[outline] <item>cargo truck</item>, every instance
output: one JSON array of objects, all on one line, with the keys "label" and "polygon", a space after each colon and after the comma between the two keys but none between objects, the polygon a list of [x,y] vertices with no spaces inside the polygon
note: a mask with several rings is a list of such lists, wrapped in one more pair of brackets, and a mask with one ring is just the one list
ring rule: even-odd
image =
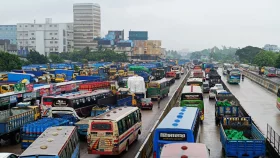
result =
[{"label": "cargo truck", "polygon": [[17,73],[11,72],[9,73],[8,74],[8,81],[11,82],[20,82],[25,79],[29,81],[30,83],[34,83],[38,82],[37,77],[36,79],[34,74],[30,74],[24,73],[26,74],[22,73]]},{"label": "cargo truck", "polygon": [[220,140],[222,144],[222,148],[224,149],[226,158],[227,157],[251,157],[249,158],[258,157],[265,157],[266,151],[266,140],[264,136],[252,122],[251,117],[224,117],[221,122],[220,127]]},{"label": "cargo truck", "polygon": [[20,143],[21,139],[20,130],[23,125],[34,121],[34,111],[31,109],[22,109],[18,108],[20,109],[12,109],[1,111],[0,112],[0,139],[7,140],[11,139],[12,143],[15,144]]},{"label": "cargo truck", "polygon": [[221,77],[216,70],[212,69],[209,71],[208,77],[209,75],[209,86],[210,88],[214,86],[216,85],[214,84],[218,84],[221,83]]},{"label": "cargo truck", "polygon": [[215,117],[216,125],[218,125],[223,117],[236,117],[243,116],[243,115],[239,109],[240,105],[238,100],[234,97],[234,95],[229,92],[223,92],[216,95],[215,112]]}]

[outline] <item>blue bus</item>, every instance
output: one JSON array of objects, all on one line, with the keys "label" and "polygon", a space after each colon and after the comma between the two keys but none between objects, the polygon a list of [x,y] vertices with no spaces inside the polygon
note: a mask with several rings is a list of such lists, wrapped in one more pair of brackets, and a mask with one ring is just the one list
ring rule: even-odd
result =
[{"label": "blue bus", "polygon": [[165,144],[176,143],[181,143],[185,142],[194,143],[198,141],[199,126],[200,116],[200,111],[198,108],[194,107],[175,107],[170,110],[170,111],[154,131],[153,144],[153,157],[156,158],[160,158],[160,156],[162,148]]},{"label": "blue bus", "polygon": [[55,126],[57,127],[53,127],[47,128],[30,146],[18,157],[21,158],[79,158],[80,156],[80,145],[78,137],[77,130],[75,126]]}]

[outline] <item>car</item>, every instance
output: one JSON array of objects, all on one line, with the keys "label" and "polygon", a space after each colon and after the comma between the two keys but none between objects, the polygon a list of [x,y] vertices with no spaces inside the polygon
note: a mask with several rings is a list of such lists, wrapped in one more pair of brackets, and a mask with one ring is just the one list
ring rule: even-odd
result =
[{"label": "car", "polygon": [[221,84],[215,84],[214,88],[215,87],[217,87],[218,90],[224,90],[223,85]]},{"label": "car", "polygon": [[153,103],[151,99],[152,98],[142,98],[141,100],[141,104],[140,105],[141,109],[148,109],[152,110],[153,108]]},{"label": "car", "polygon": [[0,158],[18,158],[19,156],[15,154],[11,153],[0,153]]},{"label": "car", "polygon": [[209,93],[210,87],[209,88],[209,83],[208,82],[204,82],[203,85],[203,92],[205,93]]},{"label": "car", "polygon": [[225,90],[216,90],[215,93],[215,100],[217,100],[216,96],[217,98],[217,95],[222,94],[231,94],[231,93]]},{"label": "car", "polygon": [[209,99],[214,99],[216,96],[216,91],[219,89],[216,87],[211,87],[209,91]]}]

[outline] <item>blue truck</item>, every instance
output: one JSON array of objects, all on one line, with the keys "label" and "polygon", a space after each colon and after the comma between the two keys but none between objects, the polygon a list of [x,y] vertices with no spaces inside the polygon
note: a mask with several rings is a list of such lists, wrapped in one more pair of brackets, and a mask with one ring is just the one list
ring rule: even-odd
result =
[{"label": "blue truck", "polygon": [[38,80],[36,79],[34,74],[30,74],[26,73],[26,74],[21,73],[17,73],[11,72],[7,74],[8,76],[8,81],[11,82],[19,82],[25,79],[26,79],[31,83],[37,82]]},{"label": "blue truck", "polygon": [[12,109],[1,111],[0,112],[0,141],[1,139],[5,140],[9,140],[10,139],[14,145],[15,144],[20,143],[21,139],[20,130],[23,125],[34,121],[35,119],[35,115],[34,110],[26,108],[27,109],[16,108],[12,108]]},{"label": "blue truck", "polygon": [[71,80],[72,80],[74,72],[74,70],[55,70],[54,73],[56,75],[61,74],[65,74],[66,78],[66,80],[70,81]]},{"label": "blue truck", "polygon": [[105,80],[105,78],[101,76],[97,75],[95,76],[76,76],[76,80],[80,80],[93,81],[101,81]]},{"label": "blue truck", "polygon": [[34,76],[36,77],[42,76],[47,73],[44,71],[39,71],[25,70],[26,71],[20,70],[14,70],[11,72],[20,73],[24,73],[36,75]]},{"label": "blue truck", "polygon": [[240,107],[239,101],[236,99],[232,93],[225,91],[226,92],[222,92],[216,95],[215,112],[215,117],[216,125],[218,125],[223,117],[235,117],[244,116],[239,109]]},{"label": "blue truck", "polygon": [[230,157],[239,157],[237,158],[246,157],[252,158],[255,157],[265,157],[266,151],[266,140],[264,136],[263,135],[253,123],[251,119],[251,117],[224,117],[221,122],[220,129],[220,140],[222,144],[222,146],[225,152],[225,156]]},{"label": "blue truck", "polygon": [[26,149],[42,134],[47,128],[57,126],[66,126],[70,125],[70,123],[68,119],[58,118],[43,118],[39,120],[31,123],[25,124],[21,130],[21,139],[22,137],[21,147],[22,149]]}]

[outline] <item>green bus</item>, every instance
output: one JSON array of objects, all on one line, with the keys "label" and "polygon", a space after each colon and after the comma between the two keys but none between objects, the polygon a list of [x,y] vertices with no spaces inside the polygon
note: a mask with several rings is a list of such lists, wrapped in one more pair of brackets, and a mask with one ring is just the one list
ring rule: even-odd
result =
[{"label": "green bus", "polygon": [[200,86],[203,91],[203,78],[190,78],[188,79],[186,84],[189,86],[193,85],[194,86]]},{"label": "green bus", "polygon": [[203,92],[200,86],[196,86],[190,85],[192,86],[184,86],[183,90],[182,91],[180,102],[180,106],[183,107],[196,107],[200,109],[200,118],[202,122],[204,119],[204,105],[203,96]]},{"label": "green bus", "polygon": [[147,94],[147,98],[158,98],[158,97],[162,98],[166,96],[168,96],[169,90],[170,92],[170,88],[169,81],[165,78],[163,78],[163,79],[155,81],[150,81],[152,82],[148,83]]}]

